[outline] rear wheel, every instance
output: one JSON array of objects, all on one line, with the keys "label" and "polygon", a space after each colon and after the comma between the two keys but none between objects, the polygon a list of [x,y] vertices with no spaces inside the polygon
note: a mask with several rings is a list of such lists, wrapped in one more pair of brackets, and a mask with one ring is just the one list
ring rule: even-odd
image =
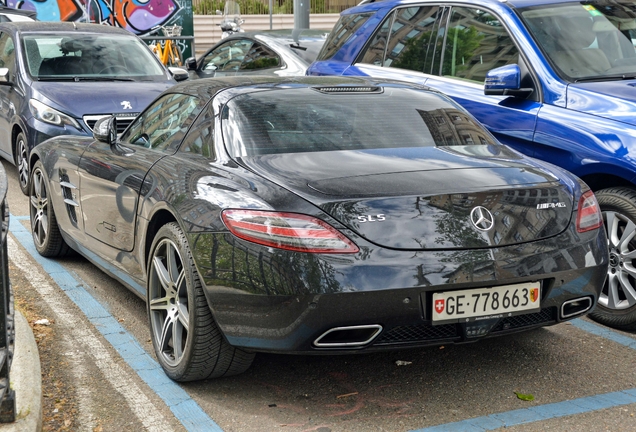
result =
[{"label": "rear wheel", "polygon": [[15,150],[16,148],[16,165],[18,169],[19,180],[20,188],[24,195],[29,195],[29,183],[28,146],[24,135],[21,131],[17,136]]},{"label": "rear wheel", "polygon": [[233,347],[226,342],[215,322],[207,303],[191,254],[185,235],[176,223],[169,223],[159,230],[152,244],[148,268],[147,297],[147,305],[152,341],[158,360],[169,377],[177,381],[188,381],[234,375],[244,372],[251,365],[254,355]]},{"label": "rear wheel", "polygon": [[636,192],[626,188],[611,188],[597,192],[596,196],[600,206],[607,235],[610,258],[610,263],[607,276],[597,306],[589,316],[595,320],[609,326],[625,330],[636,330]]},{"label": "rear wheel", "polygon": [[29,196],[30,200],[30,217],[33,240],[36,248],[40,255],[47,257],[57,257],[67,255],[70,249],[62,237],[57,222],[50,198],[48,188],[47,178],[42,164],[39,160],[35,165],[31,175]]}]

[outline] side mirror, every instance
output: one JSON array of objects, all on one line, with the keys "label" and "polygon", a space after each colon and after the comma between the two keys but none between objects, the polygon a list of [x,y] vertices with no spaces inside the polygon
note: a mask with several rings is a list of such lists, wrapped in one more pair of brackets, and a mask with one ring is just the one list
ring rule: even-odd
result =
[{"label": "side mirror", "polygon": [[108,116],[100,119],[96,122],[93,128],[93,136],[96,140],[112,145],[116,143],[117,137],[117,133],[116,118],[113,116]]},{"label": "side mirror", "polygon": [[11,84],[10,79],[10,73],[8,68],[0,68],[0,84]]},{"label": "side mirror", "polygon": [[174,79],[178,82],[186,80],[190,77],[187,71],[181,68],[177,67],[170,67],[168,68]]},{"label": "side mirror", "polygon": [[187,70],[192,70],[192,71],[196,70],[197,65],[195,57],[190,57],[185,60],[185,65]]},{"label": "side mirror", "polygon": [[521,78],[521,74],[519,66],[516,64],[512,64],[493,69],[487,72],[484,85],[484,95],[497,95],[521,97],[528,97],[534,90],[531,88],[520,88]]}]

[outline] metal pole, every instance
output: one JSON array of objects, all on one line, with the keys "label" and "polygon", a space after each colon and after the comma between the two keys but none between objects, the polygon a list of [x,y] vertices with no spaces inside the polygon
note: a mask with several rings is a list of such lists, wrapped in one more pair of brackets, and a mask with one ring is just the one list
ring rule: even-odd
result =
[{"label": "metal pole", "polygon": [[273,10],[273,0],[269,0],[269,14],[270,26],[270,30],[274,29],[273,28],[273,16],[272,18]]},{"label": "metal pole", "polygon": [[294,29],[309,29],[309,25],[310,5],[309,0],[294,0]]}]

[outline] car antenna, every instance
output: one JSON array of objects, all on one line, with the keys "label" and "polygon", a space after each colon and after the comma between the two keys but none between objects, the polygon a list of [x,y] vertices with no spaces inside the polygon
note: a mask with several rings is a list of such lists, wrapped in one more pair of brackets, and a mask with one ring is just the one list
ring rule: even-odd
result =
[{"label": "car antenna", "polygon": [[292,37],[295,43],[293,43],[289,45],[291,48],[298,49],[305,51],[307,50],[307,47],[304,47],[300,45],[299,40],[300,33],[301,33],[303,29],[296,28],[292,30]]}]

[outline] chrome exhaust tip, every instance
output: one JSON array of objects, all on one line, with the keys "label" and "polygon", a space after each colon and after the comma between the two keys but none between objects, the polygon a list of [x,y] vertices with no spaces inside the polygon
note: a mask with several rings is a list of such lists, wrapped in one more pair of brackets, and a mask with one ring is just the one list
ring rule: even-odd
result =
[{"label": "chrome exhaust tip", "polygon": [[580,315],[590,310],[593,305],[593,301],[591,297],[583,297],[581,298],[574,299],[566,301],[562,304],[560,314],[562,319],[570,318],[575,316]]},{"label": "chrome exhaust tip", "polygon": [[369,343],[381,333],[383,327],[380,325],[366,325],[352,326],[332,328],[324,333],[313,342],[314,346],[321,348],[356,347],[365,345]]}]

